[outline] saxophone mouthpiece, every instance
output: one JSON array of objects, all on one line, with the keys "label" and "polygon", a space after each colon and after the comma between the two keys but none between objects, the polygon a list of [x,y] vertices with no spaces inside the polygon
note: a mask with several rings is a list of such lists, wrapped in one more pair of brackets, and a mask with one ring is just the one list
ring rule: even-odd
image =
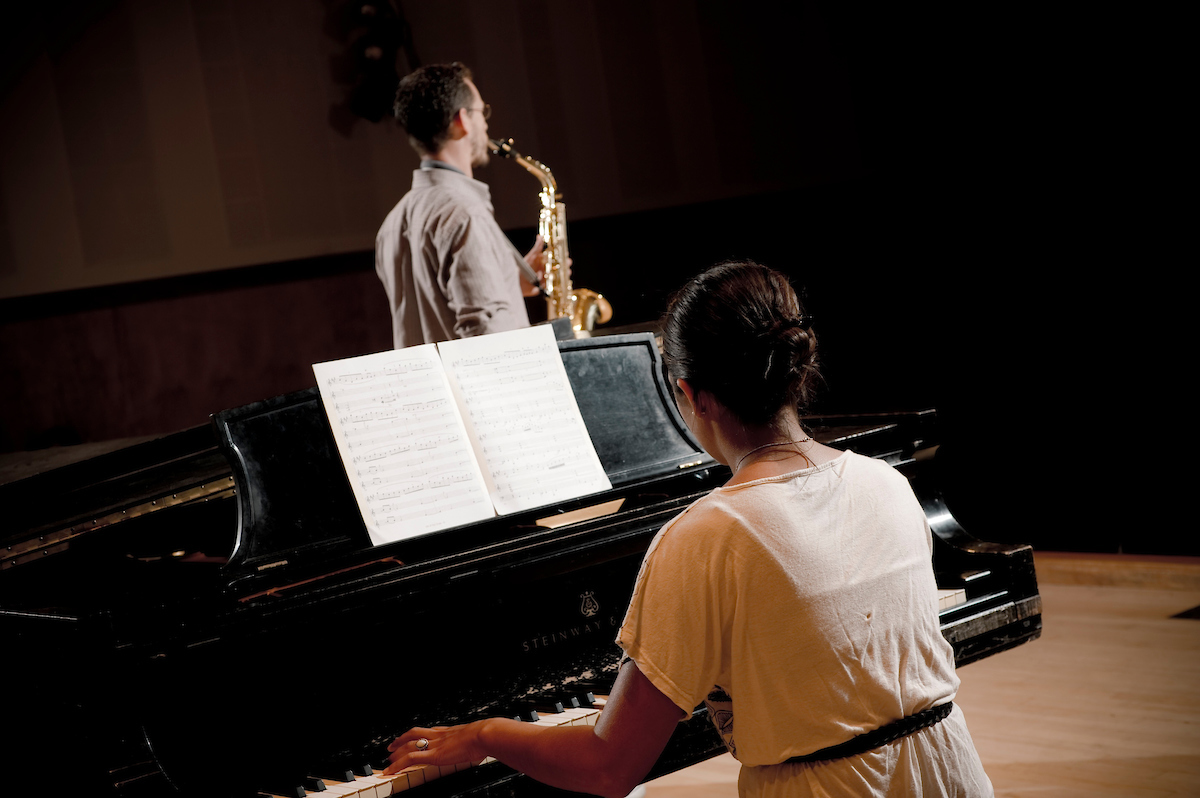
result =
[{"label": "saxophone mouthpiece", "polygon": [[488,138],[489,147],[493,155],[501,157],[511,157],[514,153],[512,146],[514,142],[512,138],[498,140]]}]

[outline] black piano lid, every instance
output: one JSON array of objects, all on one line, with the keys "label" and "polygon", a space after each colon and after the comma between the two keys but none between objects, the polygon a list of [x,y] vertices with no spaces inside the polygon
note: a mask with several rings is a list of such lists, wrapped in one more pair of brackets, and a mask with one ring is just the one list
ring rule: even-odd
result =
[{"label": "black piano lid", "polygon": [[[237,486],[239,522],[237,543],[228,567],[231,578],[278,569],[298,571],[302,563],[329,563],[372,548],[331,431],[317,387],[214,414],[213,421],[219,442],[232,466]],[[649,332],[558,342],[566,372],[599,458],[614,489],[677,475],[681,470],[717,465],[690,433],[679,414],[666,382],[655,338]],[[586,506],[586,498],[577,501],[576,506]],[[571,508],[558,505],[555,512]]]},{"label": "black piano lid", "polygon": [[[0,535],[0,570],[45,560],[107,528],[163,511],[228,499],[234,488],[226,459],[218,449],[211,426],[205,425],[166,435],[142,439],[132,443],[121,441],[82,445],[32,458],[28,475],[0,486],[0,506],[5,507],[5,520]],[[53,466],[42,471],[37,467],[43,462]]]}]

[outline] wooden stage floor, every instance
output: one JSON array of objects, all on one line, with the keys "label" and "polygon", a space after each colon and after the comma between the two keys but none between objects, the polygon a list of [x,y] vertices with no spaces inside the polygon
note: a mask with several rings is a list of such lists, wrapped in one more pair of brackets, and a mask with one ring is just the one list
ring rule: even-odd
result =
[{"label": "wooden stage floor", "polygon": [[[962,668],[958,702],[962,708],[998,798],[1162,798],[1168,796],[1200,796],[1200,617],[1172,617],[1200,607],[1200,559],[1044,554],[1035,557],[1044,608],[1042,638]],[[736,795],[737,764],[728,754],[646,784],[646,798],[728,798]]]}]

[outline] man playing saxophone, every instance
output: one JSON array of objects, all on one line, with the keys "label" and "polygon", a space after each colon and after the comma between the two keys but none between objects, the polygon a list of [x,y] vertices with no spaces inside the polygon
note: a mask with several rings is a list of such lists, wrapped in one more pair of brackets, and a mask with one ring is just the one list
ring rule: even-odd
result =
[{"label": "man playing saxophone", "polygon": [[412,188],[387,216],[376,237],[376,270],[386,290],[393,319],[393,339],[396,348],[525,327],[530,325],[523,297],[536,295],[543,245],[540,237],[528,255],[520,255],[496,223],[488,185],[473,178],[473,168],[485,165],[489,160],[487,125],[491,107],[484,103],[468,68],[456,63],[421,67],[404,78],[398,88],[394,112],[422,162],[413,175]]}]

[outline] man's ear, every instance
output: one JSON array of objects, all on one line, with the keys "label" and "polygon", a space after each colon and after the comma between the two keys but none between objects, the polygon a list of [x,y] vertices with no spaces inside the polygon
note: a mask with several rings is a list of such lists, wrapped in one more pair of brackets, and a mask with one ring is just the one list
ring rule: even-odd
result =
[{"label": "man's ear", "polygon": [[464,109],[460,108],[455,113],[450,122],[448,130],[449,138],[453,140],[457,140],[466,136],[467,132],[463,118]]}]

